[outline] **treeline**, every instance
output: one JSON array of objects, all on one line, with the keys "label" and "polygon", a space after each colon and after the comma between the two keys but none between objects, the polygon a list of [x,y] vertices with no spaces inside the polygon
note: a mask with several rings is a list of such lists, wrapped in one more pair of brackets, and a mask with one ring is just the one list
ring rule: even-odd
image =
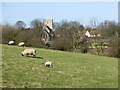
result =
[{"label": "treeline", "polygon": [[[8,44],[9,41],[14,40],[16,45],[20,42],[25,42],[25,46],[41,48],[48,48],[57,50],[77,52],[85,53],[89,53],[101,55],[116,57],[119,57],[119,47],[120,43],[117,41],[119,40],[118,35],[120,27],[116,22],[110,21],[105,21],[101,23],[98,25],[97,26],[95,22],[96,21],[92,22],[91,21],[92,27],[85,27],[82,25],[77,21],[64,21],[64,20],[58,23],[54,22],[53,24],[53,28],[56,30],[53,33],[52,41],[46,45],[46,43],[41,39],[43,39],[42,35],[43,35],[42,27],[43,29],[43,24],[42,20],[40,20],[36,19],[31,22],[31,26],[30,28],[26,28],[26,24],[22,21],[17,21],[14,26],[10,25],[1,25],[2,27],[2,43],[4,44]],[[94,31],[95,37],[89,37],[85,36],[85,32],[87,31],[91,32]],[[106,44],[107,48],[103,48]],[[97,36],[98,33],[101,36]],[[94,49],[93,47],[94,45]]]}]

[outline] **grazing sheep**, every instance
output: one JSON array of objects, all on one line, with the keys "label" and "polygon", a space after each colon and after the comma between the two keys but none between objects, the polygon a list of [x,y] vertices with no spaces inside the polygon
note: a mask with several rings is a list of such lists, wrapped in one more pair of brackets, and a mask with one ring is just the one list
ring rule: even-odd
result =
[{"label": "grazing sheep", "polygon": [[53,63],[49,60],[50,61],[45,62],[45,67],[53,67]]},{"label": "grazing sheep", "polygon": [[23,42],[21,42],[17,45],[20,46],[24,46],[26,44]]},{"label": "grazing sheep", "polygon": [[28,48],[30,49],[25,49],[21,54],[22,56],[27,55],[33,55],[33,57],[36,57],[36,50],[32,48]]},{"label": "grazing sheep", "polygon": [[14,45],[16,43],[13,41],[9,41],[8,45]]}]

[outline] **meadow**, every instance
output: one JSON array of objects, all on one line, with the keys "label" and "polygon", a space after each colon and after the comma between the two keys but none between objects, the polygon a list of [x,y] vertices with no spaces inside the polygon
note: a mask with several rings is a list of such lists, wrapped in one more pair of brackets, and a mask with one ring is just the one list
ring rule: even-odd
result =
[{"label": "meadow", "polygon": [[[15,46],[1,45],[2,47],[2,87],[15,88],[117,88],[118,86],[118,59],[116,58],[107,57],[95,55],[87,54],[76,53],[70,52],[61,51],[46,49],[39,48],[35,48],[37,52],[36,57],[36,58],[31,57],[33,56],[26,56],[22,57],[21,54],[21,52],[26,48],[30,48],[28,47],[21,47]],[[44,63],[49,60],[51,60],[53,63],[53,68],[45,67],[43,63]]]}]

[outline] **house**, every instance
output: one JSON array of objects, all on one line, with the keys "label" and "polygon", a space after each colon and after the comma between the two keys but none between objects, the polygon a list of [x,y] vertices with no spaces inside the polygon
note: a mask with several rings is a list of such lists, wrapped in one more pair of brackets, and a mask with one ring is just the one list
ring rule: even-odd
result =
[{"label": "house", "polygon": [[89,31],[86,31],[85,36],[90,37],[91,37],[91,35]]},{"label": "house", "polygon": [[100,35],[96,30],[92,30],[88,31],[88,29],[85,33],[85,36],[90,37],[100,37]]}]

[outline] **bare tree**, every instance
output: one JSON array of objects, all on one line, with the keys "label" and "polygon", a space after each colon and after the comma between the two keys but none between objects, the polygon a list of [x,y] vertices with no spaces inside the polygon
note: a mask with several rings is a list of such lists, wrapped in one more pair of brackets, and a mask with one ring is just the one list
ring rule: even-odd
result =
[{"label": "bare tree", "polygon": [[91,18],[90,21],[90,25],[92,28],[96,28],[98,25],[98,23],[97,18],[93,17],[95,18]]},{"label": "bare tree", "polygon": [[36,19],[32,21],[31,22],[31,27],[37,29],[38,29],[42,28],[43,24],[41,19]]},{"label": "bare tree", "polygon": [[69,22],[65,20],[64,19],[59,27],[59,32],[61,37],[64,38],[65,38],[66,42],[69,42],[68,46],[69,45],[70,46],[71,44],[71,48],[75,51],[77,50],[79,45],[80,39],[80,32],[84,29],[83,25],[80,25],[80,23],[76,21],[69,21]]},{"label": "bare tree", "polygon": [[26,24],[22,21],[18,20],[20,21],[18,21],[15,23],[15,27],[16,27],[21,30],[21,29],[25,29]]}]

